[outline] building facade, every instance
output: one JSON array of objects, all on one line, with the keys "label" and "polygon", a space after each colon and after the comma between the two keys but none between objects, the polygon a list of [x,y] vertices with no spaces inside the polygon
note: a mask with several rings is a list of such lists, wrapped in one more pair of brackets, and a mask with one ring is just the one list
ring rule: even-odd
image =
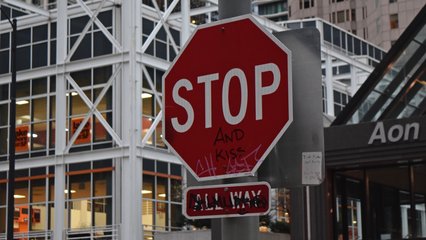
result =
[{"label": "building facade", "polygon": [[426,156],[425,152],[426,140],[425,118],[426,108],[426,64],[426,6],[419,13],[390,50],[382,62],[378,65],[346,107],[329,128],[325,128],[325,138],[326,166],[328,174],[326,196],[328,203],[327,209],[330,226],[330,239],[426,239]]},{"label": "building facade", "polygon": [[[16,130],[9,129],[10,85],[11,28],[5,16],[1,15],[0,30],[0,239],[5,238],[7,200],[8,142],[10,131],[16,132],[16,176],[14,229],[19,239],[70,239],[80,237],[104,237],[110,239],[154,239],[156,232],[172,231],[185,229],[186,222],[181,213],[181,196],[186,174],[177,158],[167,149],[162,140],[161,113],[162,77],[195,27],[194,23],[213,21],[217,15],[217,1],[152,1],[124,0],[29,1],[9,0],[1,3],[2,10],[18,20],[17,55]],[[321,34],[322,77],[324,113],[332,118],[339,113],[384,54],[383,50],[340,28],[319,19],[294,21],[279,25],[260,17],[255,17],[270,31],[282,31],[304,27],[317,27]],[[286,222],[290,221],[288,199],[276,205],[276,218]],[[289,196],[278,191],[276,195],[285,199]]]},{"label": "building facade", "polygon": [[420,10],[426,3],[426,0],[383,0],[367,1],[345,0],[283,0],[277,1],[262,0],[253,2],[254,10],[274,21],[293,20],[318,17],[330,22],[349,32],[350,32],[386,50],[388,50]]}]

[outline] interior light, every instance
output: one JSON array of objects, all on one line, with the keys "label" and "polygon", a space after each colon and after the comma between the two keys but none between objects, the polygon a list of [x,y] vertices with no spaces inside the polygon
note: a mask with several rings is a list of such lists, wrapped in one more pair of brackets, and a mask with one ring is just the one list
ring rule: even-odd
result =
[{"label": "interior light", "polygon": [[71,189],[69,192],[68,189],[65,189],[64,192],[66,194],[70,193],[68,192],[72,193],[76,193],[76,190]]},{"label": "interior light", "polygon": [[142,99],[151,98],[152,96],[152,94],[148,93],[142,93],[141,96]]},{"label": "interior light", "polygon": [[[37,134],[33,133],[32,136],[33,138],[37,138],[39,136]],[[32,135],[29,133],[27,133],[27,137],[30,137]]]},{"label": "interior light", "polygon": [[15,194],[14,197],[16,199],[23,199],[27,197],[24,195]]},{"label": "interior light", "polygon": [[21,115],[23,116],[19,116],[19,118],[29,120],[31,119],[30,115]]},{"label": "interior light", "polygon": [[196,24],[196,20],[193,19],[191,22],[192,24]]},{"label": "interior light", "polygon": [[16,101],[16,104],[19,105],[24,105],[29,103],[29,101],[27,100],[19,100],[21,101]]},{"label": "interior light", "polygon": [[[79,94],[76,92],[71,92],[71,96],[76,96]],[[69,93],[66,93],[66,96],[69,96]]]},{"label": "interior light", "polygon": [[144,194],[150,194],[153,192],[150,190],[141,190],[141,193]]},{"label": "interior light", "polygon": [[166,197],[166,194],[164,193],[162,193],[157,195],[160,197]]}]

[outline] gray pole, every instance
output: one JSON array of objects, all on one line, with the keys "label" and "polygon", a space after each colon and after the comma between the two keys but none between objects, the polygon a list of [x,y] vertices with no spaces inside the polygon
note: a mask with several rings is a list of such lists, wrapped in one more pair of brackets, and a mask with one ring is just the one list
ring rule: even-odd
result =
[{"label": "gray pole", "polygon": [[9,172],[8,177],[7,210],[7,228],[6,232],[7,236],[7,240],[13,240],[14,232],[14,209],[15,177],[15,153],[16,131],[15,133],[16,125],[16,60],[16,45],[17,19],[11,19],[1,6],[0,7],[1,12],[5,15],[12,27],[12,31],[11,62],[11,81],[9,94],[10,98],[9,119],[9,143],[8,147],[9,151]]},{"label": "gray pole", "polygon": [[[212,232],[211,239],[218,240],[233,240],[237,239],[252,240],[259,240],[259,216],[252,216],[250,217],[240,217],[216,219],[212,219]],[[235,17],[251,13],[251,0],[219,0],[219,10],[219,19],[223,19]],[[236,183],[257,182],[257,177],[242,177],[233,179],[225,180],[225,183]]]},{"label": "gray pole", "polygon": [[11,56],[12,60],[11,66],[12,78],[10,88],[10,103],[9,120],[10,124],[9,135],[9,173],[8,190],[7,229],[7,240],[13,240],[14,222],[14,215],[15,207],[14,203],[15,183],[15,153],[16,131],[15,133],[16,125],[16,43],[17,20],[13,18],[12,29],[12,47]]}]

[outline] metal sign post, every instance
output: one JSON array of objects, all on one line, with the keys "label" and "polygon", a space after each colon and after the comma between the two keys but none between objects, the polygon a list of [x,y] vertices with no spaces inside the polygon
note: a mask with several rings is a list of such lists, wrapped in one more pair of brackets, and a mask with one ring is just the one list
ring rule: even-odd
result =
[{"label": "metal sign post", "polygon": [[[234,218],[212,219],[212,230],[211,239],[220,240],[232,240],[236,239],[255,240],[259,239],[259,216],[254,216],[250,217],[238,218]],[[231,1],[227,0],[219,0],[219,18],[221,19],[233,17],[240,15],[247,14],[251,14],[251,0],[235,0]],[[238,180],[242,181],[253,182],[257,181],[257,177],[247,177],[245,178],[241,178]],[[228,184],[231,180],[227,180]]]}]

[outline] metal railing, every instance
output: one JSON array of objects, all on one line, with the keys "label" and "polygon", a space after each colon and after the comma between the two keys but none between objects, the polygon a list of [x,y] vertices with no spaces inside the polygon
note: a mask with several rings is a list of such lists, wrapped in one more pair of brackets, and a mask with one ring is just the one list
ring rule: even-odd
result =
[{"label": "metal railing", "polygon": [[117,225],[109,225],[111,226],[94,227],[90,228],[70,229],[66,229],[65,232],[65,239],[70,240],[84,240],[89,239],[110,240],[118,240],[120,235],[119,232],[119,226]]},{"label": "metal railing", "polygon": [[[52,239],[52,231],[30,231],[32,232],[18,233],[14,233],[14,239],[25,240],[30,240],[28,239],[35,240],[40,240],[44,239],[45,240]],[[6,240],[6,234],[0,234],[0,240]]]}]

